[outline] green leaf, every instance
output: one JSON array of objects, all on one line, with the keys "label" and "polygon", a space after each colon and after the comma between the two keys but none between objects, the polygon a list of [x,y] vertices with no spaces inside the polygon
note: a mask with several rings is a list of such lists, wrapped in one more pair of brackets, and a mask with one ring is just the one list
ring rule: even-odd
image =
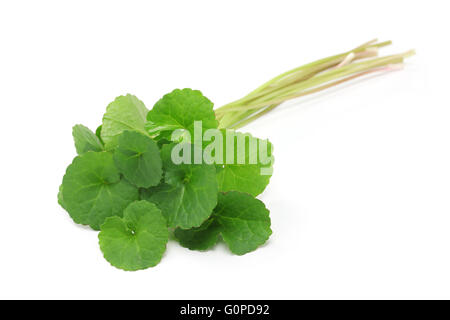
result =
[{"label": "green leaf", "polygon": [[88,128],[80,124],[73,126],[72,134],[74,139],[75,145],[76,150],[79,155],[83,154],[89,151],[99,152],[103,150],[103,145],[95,134]]},{"label": "green leaf", "polygon": [[101,137],[108,151],[116,147],[117,143],[117,136],[125,130],[135,130],[147,134],[145,128],[146,117],[148,110],[143,103],[143,102],[133,95],[128,94],[125,96],[118,96],[113,102],[108,105],[106,112],[103,117],[103,120],[101,132]]},{"label": "green leaf", "polygon": [[201,251],[206,250],[214,246],[217,242],[219,238],[220,231],[220,226],[214,218],[210,218],[199,227],[185,230],[179,228],[175,229],[174,235],[178,239],[180,244],[184,247],[188,248],[192,250],[199,250]]},{"label": "green leaf", "polygon": [[112,154],[108,152],[88,152],[80,156],[77,156],[69,166],[63,179],[62,190],[62,197],[65,208],[76,223],[90,225],[93,229],[98,230],[106,217],[117,215],[121,216],[125,207],[133,201],[138,199],[138,189],[125,180],[121,180],[119,172],[115,166]]},{"label": "green leaf", "polygon": [[181,129],[188,130],[192,138],[194,134],[194,121],[202,121],[202,126],[203,130],[219,127],[213,109],[213,103],[199,91],[185,88],[187,89],[177,89],[166,95],[157,102],[147,116],[147,120],[146,129],[151,136],[159,136],[169,140],[172,132],[177,129]]},{"label": "green leaf", "polygon": [[221,234],[223,239],[233,253],[240,255],[250,252],[266,242],[270,236],[272,232],[270,228],[271,223],[269,215],[269,210],[267,210],[263,202],[247,194],[238,192],[229,192],[224,194],[220,194],[218,204],[214,211],[214,215],[221,227]]},{"label": "green leaf", "polygon": [[233,191],[219,194],[218,204],[211,218],[198,228],[187,230],[175,229],[175,236],[179,241],[181,245],[196,250],[205,250],[216,244],[219,233],[232,252],[238,255],[242,255],[252,251],[267,241],[271,234],[269,212],[261,201],[247,194]]},{"label": "green leaf", "polygon": [[136,186],[146,188],[158,185],[162,177],[162,161],[157,143],[147,136],[136,131],[129,131],[127,130],[118,136],[118,146],[114,153],[114,157],[115,163],[120,172],[125,176],[125,178]]},{"label": "green leaf", "polygon": [[[161,150],[161,155],[163,162],[163,167],[165,172],[164,183],[156,187],[149,190],[147,197],[150,201],[154,202],[160,207],[168,222],[169,227],[180,227],[184,229],[188,229],[200,226],[211,214],[217,202],[217,196],[218,192],[215,166],[206,164],[176,164],[172,162],[171,156],[172,150],[176,145],[172,144],[170,145],[164,145]],[[192,145],[185,145],[190,148],[194,154]]]},{"label": "green leaf", "polygon": [[[221,130],[223,137],[223,144],[224,164],[216,164],[218,185],[221,192],[234,191],[238,191],[248,193],[254,196],[261,194],[269,183],[272,173],[273,158],[272,153],[273,146],[270,142],[253,137],[247,133],[235,132],[231,130]],[[232,155],[227,150],[227,144],[234,144]],[[268,162],[260,156],[260,149],[268,158]],[[244,161],[239,162],[238,155],[243,155]],[[264,142],[267,146],[267,151],[261,147]],[[227,156],[233,160],[231,161],[227,160]],[[256,144],[256,148],[250,146]]]},{"label": "green leaf", "polygon": [[166,249],[169,234],[165,220],[160,211],[154,204],[146,201],[135,201],[128,206],[124,211],[123,218],[117,217],[116,216],[107,218],[101,226],[101,230],[99,234],[99,244],[105,258],[112,265],[123,270],[132,271],[144,269],[155,266],[159,263]]},{"label": "green leaf", "polygon": [[66,207],[64,203],[63,194],[63,185],[61,184],[59,188],[58,197],[57,195],[58,202],[62,208],[66,209],[67,211]]}]

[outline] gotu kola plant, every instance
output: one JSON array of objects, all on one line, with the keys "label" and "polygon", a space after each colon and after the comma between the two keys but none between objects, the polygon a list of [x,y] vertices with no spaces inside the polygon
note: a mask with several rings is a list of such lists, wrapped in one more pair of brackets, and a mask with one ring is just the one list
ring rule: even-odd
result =
[{"label": "gotu kola plant", "polygon": [[214,110],[213,103],[198,90],[177,89],[162,97],[150,110],[134,95],[119,96],[108,105],[101,124],[95,132],[82,125],[74,125],[73,134],[77,155],[67,169],[58,194],[58,201],[74,221],[100,231],[99,236],[100,248],[106,260],[116,267],[125,270],[139,270],[157,265],[165,252],[170,232],[182,246],[194,250],[207,250],[222,240],[234,254],[242,255],[254,250],[266,242],[272,233],[269,211],[257,197],[268,185],[272,172],[273,157],[271,142],[253,137],[249,134],[234,131],[276,108],[285,101],[321,91],[368,74],[394,69],[415,52],[378,57],[378,49],[391,43],[373,40],[346,52],[315,61],[284,73],[265,83],[244,97]]}]

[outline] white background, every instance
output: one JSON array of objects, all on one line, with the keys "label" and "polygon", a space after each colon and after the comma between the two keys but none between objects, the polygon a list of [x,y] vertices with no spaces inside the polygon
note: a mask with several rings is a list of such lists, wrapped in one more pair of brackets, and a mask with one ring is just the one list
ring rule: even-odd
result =
[{"label": "white background", "polygon": [[[0,298],[143,298],[156,299],[363,298],[450,298],[450,135],[448,9],[445,1],[191,1],[110,1],[2,1],[0,5],[1,180],[0,261]],[[270,139],[275,147],[275,168],[271,183],[261,197],[271,211],[273,235],[263,248],[241,257],[232,256],[222,244],[207,253],[188,251],[172,241],[161,263],[154,268],[133,273],[115,269],[104,260],[97,244],[97,232],[75,225],[56,200],[57,191],[66,167],[75,155],[70,129],[77,122],[96,128],[108,103],[121,94],[134,93],[150,108],[161,96],[175,88],[189,87],[199,89],[219,106],[238,98],[279,73],[313,60],[348,50],[375,37],[394,40],[394,46],[382,50],[383,55],[416,48],[418,55],[408,60],[404,70],[367,78],[325,93],[288,103],[245,129],[256,136]]]}]

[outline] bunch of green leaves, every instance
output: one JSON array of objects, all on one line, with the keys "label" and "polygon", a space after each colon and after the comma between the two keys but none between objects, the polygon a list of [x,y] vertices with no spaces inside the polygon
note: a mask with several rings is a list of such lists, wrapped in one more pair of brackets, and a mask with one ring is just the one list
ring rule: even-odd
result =
[{"label": "bunch of green leaves", "polygon": [[[74,125],[73,134],[77,155],[67,169],[58,193],[58,202],[76,223],[86,225],[99,232],[99,246],[106,260],[116,267],[125,270],[137,270],[155,266],[164,255],[170,232],[182,246],[195,250],[208,250],[221,240],[228,246],[231,252],[240,255],[250,252],[266,242],[271,234],[269,212],[261,201],[255,198],[264,190],[269,182],[270,174],[261,175],[261,169],[271,170],[272,163],[254,162],[249,161],[255,151],[251,147],[252,143],[263,141],[240,132],[228,136],[229,130],[219,130],[212,103],[198,91],[187,89],[177,89],[161,98],[150,111],[133,95],[120,96],[107,106],[101,126],[94,132],[82,125]],[[243,160],[226,163],[211,161],[176,163],[171,159],[174,150],[188,151],[193,158],[199,147],[202,154],[207,151],[214,157],[219,154],[227,158],[227,141],[241,138],[245,141]],[[194,121],[201,121],[202,130],[215,129],[215,138],[198,146],[185,137],[195,136]],[[224,139],[223,149],[211,148],[212,144],[218,137]],[[229,158],[236,160],[238,150],[232,149]],[[270,157],[273,145],[267,142]]]},{"label": "bunch of green leaves", "polygon": [[[101,124],[94,133],[85,126],[77,125],[72,130],[78,155],[68,167],[58,194],[58,201],[76,223],[87,225],[99,232],[99,242],[105,258],[113,265],[124,270],[139,270],[156,265],[161,260],[171,231],[181,245],[193,250],[207,250],[222,239],[233,253],[240,255],[250,252],[267,241],[271,233],[269,213],[262,202],[255,197],[264,191],[270,179],[273,161],[271,144],[247,134],[233,132],[276,108],[285,101],[316,93],[372,73],[394,70],[401,66],[405,59],[415,54],[414,50],[378,58],[378,49],[391,44],[390,40],[381,43],[374,39],[348,51],[321,59],[290,70],[270,80],[243,97],[213,111],[213,103],[198,91],[187,89],[177,89],[161,98],[150,111],[133,95],[120,96],[108,105]],[[200,132],[207,131],[210,137],[197,143],[196,121],[201,121]],[[191,161],[178,163],[173,160],[173,154],[180,151],[187,154]],[[255,145],[264,145],[270,161],[263,157]],[[194,160],[199,153],[208,156],[199,163]],[[224,144],[216,144],[220,140]]]}]

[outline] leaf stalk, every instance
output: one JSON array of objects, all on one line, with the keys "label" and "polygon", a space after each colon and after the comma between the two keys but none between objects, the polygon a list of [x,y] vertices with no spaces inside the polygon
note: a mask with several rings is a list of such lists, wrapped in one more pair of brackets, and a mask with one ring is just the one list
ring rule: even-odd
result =
[{"label": "leaf stalk", "polygon": [[242,98],[227,104],[215,110],[220,127],[237,129],[248,124],[276,108],[285,101],[316,93],[352,80],[377,72],[385,72],[399,69],[395,66],[402,65],[405,59],[415,54],[414,49],[400,54],[378,57],[378,49],[391,44],[391,41],[379,42],[375,39],[346,52],[315,61],[288,71],[270,80],[257,88]]}]

